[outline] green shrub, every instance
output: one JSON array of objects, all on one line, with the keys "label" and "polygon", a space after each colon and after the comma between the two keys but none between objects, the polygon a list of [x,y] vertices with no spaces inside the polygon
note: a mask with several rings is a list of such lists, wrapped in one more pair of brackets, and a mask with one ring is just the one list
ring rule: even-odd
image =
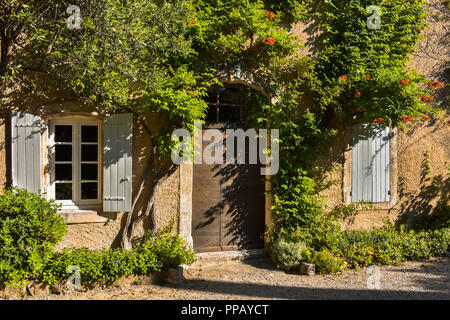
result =
[{"label": "green shrub", "polygon": [[[341,230],[334,217],[330,219],[326,218],[317,221],[318,223],[308,227],[300,229],[291,237],[297,241],[303,241],[308,248],[313,252],[326,250],[333,256],[344,261],[347,266],[352,267],[356,267],[374,265],[397,265],[409,260],[427,259],[431,257],[445,257],[450,256],[450,228],[444,228],[436,230],[421,231],[417,232],[404,226],[396,227],[388,223],[383,227],[374,229],[370,231],[346,230],[348,231]],[[312,254],[308,254],[309,249],[305,251],[306,261],[312,261]]]},{"label": "green shrub", "polygon": [[408,260],[427,259],[431,257],[443,257],[449,255],[449,229],[415,232],[404,227],[396,228],[388,225],[382,228],[377,228],[371,231],[342,231],[327,239],[325,247],[329,249],[333,254],[346,260],[350,265],[357,266],[382,265],[396,265]]},{"label": "green shrub", "polygon": [[146,256],[148,252],[153,252],[155,255],[158,262],[156,267],[162,270],[167,270],[165,269],[176,267],[183,264],[189,264],[194,262],[194,251],[185,249],[183,242],[180,236],[171,234],[171,230],[172,226],[170,226],[154,237],[149,234],[147,234],[142,245],[138,248],[137,253]]},{"label": "green shrub", "polygon": [[91,283],[99,281],[102,279],[103,271],[102,273],[103,265],[103,254],[99,251],[91,250],[87,248],[82,248],[70,249],[66,248],[59,252],[55,253],[51,260],[47,264],[40,277],[45,283],[53,284],[61,280],[65,280],[70,276],[67,272],[67,268],[72,265],[79,267],[81,271],[81,279],[83,283]]},{"label": "green shrub", "polygon": [[192,249],[185,247],[181,238],[177,235],[171,234],[172,226],[167,227],[156,235],[146,234],[142,242],[136,246],[134,250],[110,249],[99,251],[83,248],[67,248],[55,253],[54,247],[62,238],[66,231],[66,225],[62,217],[57,215],[58,205],[53,201],[48,201],[39,194],[34,194],[22,189],[12,188],[3,191],[0,195],[0,282],[9,285],[23,286],[28,279],[37,279],[47,284],[54,284],[60,281],[65,281],[69,278],[68,267],[73,266],[79,267],[82,284],[89,284],[97,283],[110,284],[116,280],[132,274],[147,274],[153,271],[159,271],[185,264],[191,264],[194,260],[194,253]]},{"label": "green shrub", "polygon": [[300,263],[304,258],[304,254],[306,247],[303,242],[292,242],[286,241],[282,236],[276,240],[271,249],[271,255],[274,262],[278,268],[285,270],[289,270],[298,267]]},{"label": "green shrub", "polygon": [[191,264],[194,260],[194,251],[190,248],[185,248],[182,239],[177,235],[171,234],[171,228],[169,227],[154,235],[146,234],[142,242],[137,245],[133,250],[128,251],[120,249],[111,249],[99,251],[91,250],[87,248],[71,249],[65,249],[60,252],[56,253],[46,266],[40,277],[43,282],[49,284],[54,284],[60,281],[65,281],[70,276],[67,272],[68,267],[72,265],[77,266],[80,270],[81,280],[82,284],[91,284],[96,283],[108,285],[119,279],[133,274],[138,275],[143,275],[148,274],[154,271],[161,271],[184,264]]},{"label": "green shrub", "polygon": [[345,268],[345,264],[342,259],[337,258],[330,254],[326,249],[322,251],[312,253],[311,262],[315,264],[317,269],[318,273],[322,274],[323,273],[335,273],[340,271]]},{"label": "green shrub", "polygon": [[32,276],[35,276],[41,272],[46,262],[51,256],[55,246],[62,238],[66,231],[66,225],[62,217],[57,215],[58,206],[53,200],[48,201],[39,194],[33,194],[23,189],[11,188],[2,191],[0,195],[0,282],[15,283],[22,283]]},{"label": "green shrub", "polygon": [[430,231],[423,231],[416,233],[413,231],[404,234],[401,246],[402,253],[405,258],[409,260],[428,259],[432,257],[444,257],[450,255],[450,228],[443,228],[445,229]]}]

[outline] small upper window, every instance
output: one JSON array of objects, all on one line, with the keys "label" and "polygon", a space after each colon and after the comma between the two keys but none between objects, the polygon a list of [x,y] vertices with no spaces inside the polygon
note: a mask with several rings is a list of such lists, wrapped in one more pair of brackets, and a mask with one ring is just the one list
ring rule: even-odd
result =
[{"label": "small upper window", "polygon": [[209,107],[207,113],[206,122],[213,123],[223,123],[221,122],[240,123],[245,119],[248,109],[245,103],[244,91],[236,87],[215,87],[209,91],[207,98],[205,100]]}]

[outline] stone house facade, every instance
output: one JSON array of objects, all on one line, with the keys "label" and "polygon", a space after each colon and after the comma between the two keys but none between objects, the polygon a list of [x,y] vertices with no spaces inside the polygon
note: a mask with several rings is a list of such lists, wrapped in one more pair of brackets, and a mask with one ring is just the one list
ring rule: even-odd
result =
[{"label": "stone house facade", "polygon": [[[0,188],[15,185],[34,191],[41,190],[51,199],[55,199],[62,204],[61,214],[68,224],[68,233],[60,246],[90,247],[95,250],[119,245],[121,232],[146,170],[153,170],[148,167],[151,145],[139,121],[131,114],[122,114],[109,117],[100,117],[88,106],[57,93],[46,101],[23,96],[27,110],[20,109],[13,99],[2,101],[3,109],[0,120]],[[373,202],[373,209],[359,211],[345,226],[354,229],[365,229],[381,225],[386,218],[394,222],[405,216],[432,212],[439,198],[427,193],[423,170],[424,160],[430,163],[434,176],[442,182],[444,192],[448,192],[448,159],[450,148],[450,127],[444,122],[433,120],[421,121],[404,131],[384,129],[374,138],[364,137],[364,128],[353,128],[340,124],[340,133],[332,148],[330,157],[319,161],[318,165],[333,164],[337,169],[328,177],[336,182],[325,192],[328,208],[361,200]],[[270,226],[270,199],[265,192],[271,188],[269,183],[262,183],[253,166],[225,166],[181,164],[164,183],[157,193],[154,223],[161,228],[175,221],[175,228],[185,241],[201,251],[215,251],[263,247],[263,234]],[[425,37],[409,63],[412,67],[436,80],[447,82],[449,53],[444,30],[449,24],[431,16],[429,20],[430,28],[424,31]],[[210,104],[216,109],[216,121],[210,124],[211,128],[226,129],[219,123],[231,115],[218,109],[233,101],[233,92],[241,86],[249,86],[264,93],[264,88],[248,74],[239,75],[227,70],[222,79],[226,86],[222,93],[218,88],[217,101]],[[298,24],[291,31],[306,43],[304,54],[312,54],[307,26]],[[145,195],[132,213],[137,216],[146,209]],[[140,225],[137,237],[150,228],[151,221],[145,220]],[[162,124],[148,116],[145,120],[149,126]],[[438,13],[438,7],[429,6],[430,13]],[[152,185],[154,176],[149,174],[146,183]],[[444,92],[439,100],[444,104],[447,96]]]}]

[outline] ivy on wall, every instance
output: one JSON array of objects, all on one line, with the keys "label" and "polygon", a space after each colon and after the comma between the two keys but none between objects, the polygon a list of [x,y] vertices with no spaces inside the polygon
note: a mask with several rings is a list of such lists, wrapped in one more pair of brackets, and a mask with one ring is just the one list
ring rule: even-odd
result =
[{"label": "ivy on wall", "polygon": [[[331,228],[323,209],[323,202],[318,193],[329,185],[324,179],[323,170],[318,170],[315,166],[317,158],[326,151],[328,144],[336,133],[337,122],[344,122],[348,125],[364,122],[369,122],[403,128],[412,120],[427,121],[432,117],[438,117],[441,110],[436,104],[433,94],[442,84],[435,81],[430,83],[426,76],[417,73],[406,65],[420,37],[420,32],[426,26],[424,1],[370,1],[362,0],[342,1],[310,0],[301,2],[306,6],[306,21],[313,24],[314,34],[317,53],[311,57],[299,56],[280,57],[267,66],[273,84],[272,88],[279,101],[273,104],[263,104],[257,113],[256,122],[280,129],[280,172],[272,180],[274,200],[273,212],[275,227],[271,235],[273,239],[281,237],[293,240],[300,239],[310,241],[319,239],[312,234],[322,234]],[[380,29],[368,29],[368,20],[372,14],[367,9],[372,5],[380,6]]]}]

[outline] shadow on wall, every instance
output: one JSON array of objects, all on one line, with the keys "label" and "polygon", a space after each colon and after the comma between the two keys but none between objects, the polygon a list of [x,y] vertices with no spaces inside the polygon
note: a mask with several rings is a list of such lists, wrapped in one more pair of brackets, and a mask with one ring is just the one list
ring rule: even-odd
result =
[{"label": "shadow on wall", "polygon": [[421,165],[420,187],[418,191],[411,192],[407,191],[405,177],[399,178],[399,192],[400,198],[405,199],[401,205],[401,216],[396,224],[408,224],[417,230],[438,228],[441,227],[450,227],[450,207],[448,202],[450,187],[450,174],[445,175],[441,174],[433,176],[430,171],[427,153]]}]

